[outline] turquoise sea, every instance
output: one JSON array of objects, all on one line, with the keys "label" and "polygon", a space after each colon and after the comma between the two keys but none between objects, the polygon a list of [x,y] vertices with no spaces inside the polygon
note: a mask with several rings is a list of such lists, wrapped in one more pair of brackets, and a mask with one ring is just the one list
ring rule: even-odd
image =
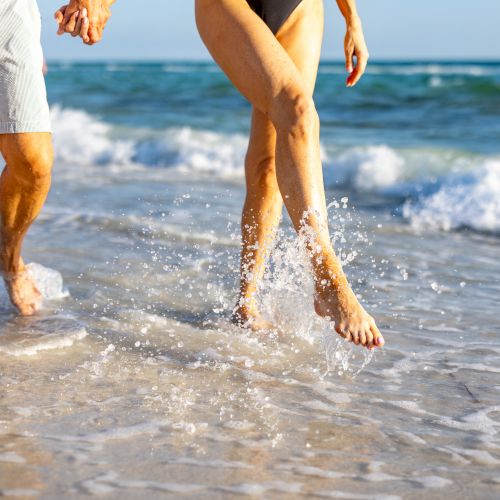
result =
[{"label": "turquoise sea", "polygon": [[354,287],[383,330],[388,346],[372,356],[339,340],[329,324],[314,316],[308,267],[285,218],[259,295],[264,313],[287,334],[280,340],[256,337],[231,325],[228,320],[237,294],[240,213],[244,195],[243,161],[246,150],[250,108],[214,64],[186,62],[50,63],[47,80],[56,154],[53,188],[44,211],[27,238],[25,254],[46,296],[44,311],[35,318],[16,318],[0,289],[0,495],[70,499],[97,496],[113,498],[345,498],[368,499],[498,498],[500,494],[500,316],[500,62],[373,62],[358,87],[346,89],[343,63],[321,63],[315,98],[322,124],[321,137],[332,237]]}]

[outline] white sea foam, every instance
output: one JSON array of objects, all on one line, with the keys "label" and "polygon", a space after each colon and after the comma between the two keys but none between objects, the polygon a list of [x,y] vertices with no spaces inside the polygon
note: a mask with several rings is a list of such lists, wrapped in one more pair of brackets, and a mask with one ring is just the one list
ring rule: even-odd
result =
[{"label": "white sea foam", "polygon": [[[27,318],[26,322],[18,324],[14,321],[0,324],[0,353],[15,356],[33,356],[42,351],[58,349],[69,347],[87,336],[87,331],[81,324],[72,317],[55,315],[55,316]],[[62,274],[57,271],[35,263],[31,263],[27,266],[43,296],[44,302],[63,299],[69,295],[63,284]],[[0,312],[9,312],[14,309],[8,298],[3,282],[0,283]]]},{"label": "white sea foam", "polygon": [[[412,198],[404,206],[403,214],[415,228],[427,227],[448,230],[467,227],[483,231],[498,232],[500,225],[500,161],[498,157],[467,154],[453,150],[409,149],[396,149],[384,144],[361,147],[357,146],[323,152],[325,182],[327,186],[400,197]],[[52,112],[56,158],[63,166],[100,166],[145,168],[153,166],[166,168],[190,177],[213,178],[243,181],[243,168],[247,139],[241,134],[226,134],[189,128],[171,128],[158,132],[145,129],[141,130],[117,131],[111,126],[82,111],[54,107]]]},{"label": "white sea foam", "polygon": [[51,109],[51,118],[53,129],[53,138],[56,161],[72,166],[116,163],[120,164],[129,163],[134,151],[134,142],[123,140],[112,140],[110,136],[111,130],[110,126],[81,110],[66,109],[56,106]]},{"label": "white sea foam", "polygon": [[124,478],[119,477],[119,475],[111,471],[104,474],[99,475],[81,482],[78,486],[86,493],[92,495],[103,495],[112,493],[117,490],[124,490],[130,493],[131,490],[148,490],[157,492],[179,494],[186,494],[195,492],[204,488],[202,485],[198,485],[192,482],[188,484],[182,483],[168,483],[155,481],[131,479],[130,477]]},{"label": "white sea foam", "polygon": [[442,184],[438,191],[431,195],[422,197],[415,202],[407,202],[404,207],[403,214],[415,228],[428,228],[450,230],[465,227],[495,233],[500,232],[500,160],[489,160],[472,172],[449,176],[443,180]]},{"label": "white sea foam", "polygon": [[[48,268],[36,263],[30,263],[27,266],[33,277],[43,297],[44,301],[59,300],[68,296],[69,292],[64,288],[62,275],[56,270]],[[0,312],[5,311],[12,310],[12,306],[7,295],[3,281],[0,279]]]},{"label": "white sea foam", "polygon": [[109,429],[98,432],[93,432],[85,434],[65,435],[64,436],[60,435],[51,436],[52,439],[60,441],[71,442],[95,443],[99,444],[114,440],[126,440],[135,436],[146,435],[150,435],[152,436],[160,433],[162,428],[167,426],[171,423],[167,420],[162,420],[143,422],[127,426],[109,428]]},{"label": "white sea foam", "polygon": [[185,127],[169,129],[151,141],[144,141],[137,144],[134,159],[141,164],[174,167],[183,172],[188,173],[193,172],[215,174],[220,177],[243,177],[243,163],[247,142],[244,136],[236,134],[222,134],[209,131],[201,131]]},{"label": "white sea foam", "polygon": [[56,105],[51,111],[56,161],[69,166],[82,165],[111,165],[115,166],[132,165],[157,166],[175,168],[184,173],[215,174],[219,177],[243,177],[243,163],[247,141],[244,136],[237,134],[225,134],[193,129],[188,127],[167,129],[159,133],[146,130],[123,132],[120,137],[115,137],[115,132],[111,126],[81,110],[63,109]]},{"label": "white sea foam", "polygon": [[81,324],[72,318],[63,316],[51,316],[40,319],[36,318],[29,318],[28,321],[19,324],[14,321],[1,325],[0,330],[0,353],[15,357],[24,356],[33,356],[43,351],[63,349],[72,346],[87,336],[87,331]]},{"label": "white sea foam", "polygon": [[385,145],[377,145],[379,146],[357,147],[351,148],[342,152],[332,160],[333,165],[329,167],[325,168],[325,180],[328,185],[333,186],[338,185],[347,186],[351,186],[360,191],[373,191],[393,185],[402,179],[404,171],[405,161],[395,150]]}]

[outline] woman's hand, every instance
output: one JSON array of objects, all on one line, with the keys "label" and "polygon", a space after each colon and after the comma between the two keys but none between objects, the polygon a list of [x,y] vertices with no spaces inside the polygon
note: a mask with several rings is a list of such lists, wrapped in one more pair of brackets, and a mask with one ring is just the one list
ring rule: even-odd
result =
[{"label": "woman's hand", "polygon": [[346,68],[349,75],[346,82],[347,87],[352,87],[357,83],[365,71],[369,57],[368,50],[365,41],[361,23],[359,20],[347,23],[347,30],[344,43],[344,47],[346,59]]},{"label": "woman's hand", "polygon": [[110,6],[115,0],[69,0],[68,5],[60,9],[56,13],[56,19],[59,25],[58,34],[69,33],[73,34],[77,28],[78,18],[82,11],[86,9],[86,17],[88,18],[87,35],[83,38],[85,44],[92,45],[98,42],[102,39],[103,30],[111,15]]},{"label": "woman's hand", "polygon": [[82,38],[83,42],[87,44],[90,42],[89,31],[89,22],[86,9],[84,8],[80,11],[75,11],[68,20],[67,24],[63,26],[66,11],[68,6],[64,5],[55,12],[54,16],[59,26],[57,34],[61,35],[67,32],[74,37],[79,36]]}]

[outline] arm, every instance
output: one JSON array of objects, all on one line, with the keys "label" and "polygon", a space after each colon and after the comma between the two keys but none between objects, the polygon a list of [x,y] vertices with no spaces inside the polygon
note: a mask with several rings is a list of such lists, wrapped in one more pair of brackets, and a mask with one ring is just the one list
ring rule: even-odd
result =
[{"label": "arm", "polygon": [[[344,47],[346,59],[346,68],[349,74],[347,81],[347,86],[352,87],[357,83],[365,71],[369,56],[368,50],[365,41],[360,17],[357,12],[356,4],[355,0],[337,0],[338,6],[346,22],[346,34],[344,43]],[[353,61],[356,57],[356,62]]]},{"label": "arm", "polygon": [[[58,34],[70,33],[74,36],[80,35],[86,44],[92,45],[102,39],[102,33],[105,26],[111,15],[110,7],[116,0],[70,0],[69,4],[60,8],[55,15],[57,21],[59,25]],[[87,29],[85,33],[85,23]]]}]

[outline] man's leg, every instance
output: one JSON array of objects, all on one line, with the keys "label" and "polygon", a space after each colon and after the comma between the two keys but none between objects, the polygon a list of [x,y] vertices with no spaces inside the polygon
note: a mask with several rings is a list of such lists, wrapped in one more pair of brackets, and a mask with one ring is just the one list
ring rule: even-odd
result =
[{"label": "man's leg", "polygon": [[51,133],[24,133],[22,134],[0,134],[0,151],[7,163],[0,177],[0,268],[11,300],[22,315],[32,315],[39,309],[41,302],[41,295],[32,278],[27,272],[21,257],[21,248],[24,237],[30,226],[38,215],[45,201],[50,187],[53,156]]}]

